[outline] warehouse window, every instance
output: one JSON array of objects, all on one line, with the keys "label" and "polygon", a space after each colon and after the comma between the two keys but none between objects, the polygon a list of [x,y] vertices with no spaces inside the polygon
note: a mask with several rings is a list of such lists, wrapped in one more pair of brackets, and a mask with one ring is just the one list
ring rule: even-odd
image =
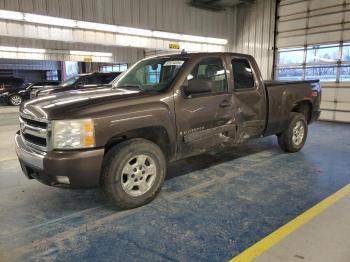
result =
[{"label": "warehouse window", "polygon": [[100,71],[103,72],[121,72],[126,71],[128,67],[127,64],[114,64],[112,65],[104,65],[100,67]]},{"label": "warehouse window", "polygon": [[278,79],[281,80],[286,80],[284,81],[293,80],[301,80],[303,76],[303,73],[301,68],[281,68],[277,70]]},{"label": "warehouse window", "polygon": [[303,80],[320,79],[320,81],[329,82],[341,82],[350,81],[350,43],[346,43],[340,44],[316,45],[309,45],[303,48],[291,48],[278,50],[276,59],[275,78],[281,80]]},{"label": "warehouse window", "polygon": [[284,65],[291,64],[299,64],[303,63],[304,59],[304,50],[302,49],[294,49],[296,50],[284,51],[279,52],[278,60],[278,64]]}]

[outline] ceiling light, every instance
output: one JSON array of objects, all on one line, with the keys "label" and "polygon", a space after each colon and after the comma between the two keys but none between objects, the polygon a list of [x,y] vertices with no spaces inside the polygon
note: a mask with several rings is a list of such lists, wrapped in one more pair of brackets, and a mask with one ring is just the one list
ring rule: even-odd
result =
[{"label": "ceiling light", "polygon": [[153,36],[159,38],[169,39],[180,40],[181,38],[181,34],[167,32],[157,31],[153,31]]},{"label": "ceiling light", "polygon": [[24,20],[28,22],[43,24],[50,25],[66,27],[76,27],[76,21],[74,20],[62,18],[47,16],[33,14],[29,14],[25,13],[24,16]]},{"label": "ceiling light", "polygon": [[207,37],[206,40],[207,43],[216,44],[222,45],[226,45],[228,42],[228,40],[227,39],[215,38]]},{"label": "ceiling light", "polygon": [[89,22],[81,21],[77,21],[77,26],[78,28],[87,29],[103,31],[110,32],[116,32],[118,31],[118,27],[114,25],[105,24]]},{"label": "ceiling light", "polygon": [[1,19],[18,20],[23,20],[23,13],[19,12],[10,11],[4,10],[0,10],[0,17]]},{"label": "ceiling light", "polygon": [[186,41],[195,42],[206,42],[206,41],[205,37],[196,36],[190,35],[182,35],[182,40]]},{"label": "ceiling light", "polygon": [[17,48],[18,53],[19,52],[32,53],[46,53],[46,50],[44,49],[28,48],[19,48],[21,47]]},{"label": "ceiling light", "polygon": [[91,55],[94,56],[108,57],[112,57],[114,55],[112,53],[100,52],[91,52]]},{"label": "ceiling light", "polygon": [[98,52],[81,51],[78,51],[72,50],[68,52],[72,55],[87,56],[93,56],[108,57],[112,57],[113,55],[112,53]]},{"label": "ceiling light", "polygon": [[0,51],[12,52],[16,52],[33,53],[44,53],[47,51],[44,49],[28,48],[16,47],[4,46],[0,46]]},{"label": "ceiling light", "polygon": [[141,29],[128,27],[118,26],[118,31],[116,32],[121,33],[133,35],[146,36],[152,36],[152,31],[150,30]]},{"label": "ceiling light", "polygon": [[16,47],[4,46],[0,46],[0,51],[15,52],[17,52],[17,48]]}]

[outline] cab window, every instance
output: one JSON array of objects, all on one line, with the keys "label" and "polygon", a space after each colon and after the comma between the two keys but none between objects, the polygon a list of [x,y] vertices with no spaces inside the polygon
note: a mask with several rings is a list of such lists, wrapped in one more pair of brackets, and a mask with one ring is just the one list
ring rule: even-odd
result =
[{"label": "cab window", "polygon": [[221,93],[227,91],[227,79],[225,69],[222,60],[219,58],[209,58],[201,61],[195,66],[187,78],[189,86],[195,83],[201,83],[205,84],[209,87],[206,92],[207,94],[214,93]]},{"label": "cab window", "polygon": [[254,88],[255,84],[254,83],[254,77],[252,69],[248,60],[244,59],[238,59],[238,58],[232,60],[232,67],[234,82],[234,88],[237,90],[243,90],[250,89]]}]

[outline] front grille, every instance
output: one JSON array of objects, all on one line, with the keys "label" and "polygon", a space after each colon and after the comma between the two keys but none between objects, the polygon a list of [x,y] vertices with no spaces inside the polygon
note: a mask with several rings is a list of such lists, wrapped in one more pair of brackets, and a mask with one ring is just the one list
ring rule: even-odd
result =
[{"label": "front grille", "polygon": [[25,134],[24,132],[23,136],[25,140],[33,144],[38,145],[42,147],[46,147],[46,139],[34,136],[35,135]]},{"label": "front grille", "polygon": [[29,145],[38,149],[46,151],[47,150],[48,130],[48,123],[37,119],[31,118],[21,115],[19,119],[20,121],[20,128],[21,134],[25,141],[29,143]]}]

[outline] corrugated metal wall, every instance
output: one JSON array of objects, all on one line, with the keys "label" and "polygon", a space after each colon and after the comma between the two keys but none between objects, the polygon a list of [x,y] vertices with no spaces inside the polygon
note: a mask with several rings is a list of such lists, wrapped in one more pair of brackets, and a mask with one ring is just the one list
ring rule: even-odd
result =
[{"label": "corrugated metal wall", "polygon": [[[136,27],[141,28],[198,35],[205,36],[225,38],[229,38],[231,33],[229,24],[232,19],[232,8],[222,12],[216,12],[204,10],[192,7],[188,5],[188,0],[71,0],[0,0],[0,9],[4,9],[73,19],[87,21]],[[44,26],[40,27],[41,31],[36,30],[36,26],[26,26],[25,30],[26,34],[22,36],[28,38],[36,38],[35,43],[36,47],[41,48],[51,46],[45,39],[51,39],[49,42],[56,41],[56,45],[67,46],[71,49],[76,50],[87,50],[83,44],[76,43],[85,40],[85,43],[89,43],[88,49],[94,46],[94,51],[112,51],[115,55],[112,62],[123,62],[132,63],[139,59],[143,56],[143,50],[129,47],[122,48],[110,47],[115,45],[115,40],[111,34],[103,33],[94,34],[93,32],[81,34],[76,38],[72,37],[71,30],[62,30],[50,31]],[[3,25],[3,31],[2,36],[20,38],[22,29],[18,23],[11,22],[7,25]],[[43,33],[47,32],[50,37],[45,37]],[[77,42],[67,44],[68,41]],[[106,46],[99,45],[99,41]]]},{"label": "corrugated metal wall", "polygon": [[[305,54],[303,67],[308,66],[312,67],[312,64],[306,64],[306,50],[322,44],[337,44],[341,48],[338,50],[343,50],[342,47],[350,43],[350,0],[308,0],[304,1],[296,0],[281,0],[278,6],[278,15],[276,44],[277,48],[286,48],[303,47]],[[323,91],[321,108],[323,109],[320,119],[335,121],[350,122],[350,82],[339,82],[339,69],[344,65],[348,66],[348,61],[342,61],[341,51],[338,60],[333,63],[338,73],[335,82],[322,82]],[[332,63],[321,61],[326,67]]]},{"label": "corrugated metal wall", "polygon": [[79,20],[136,27],[150,29],[182,33],[225,38],[229,35],[228,20],[231,15],[231,11],[227,10],[223,12],[214,12],[192,7],[188,5],[189,0],[0,0],[0,9],[5,9],[68,18]]},{"label": "corrugated metal wall", "polygon": [[258,63],[262,72],[264,79],[271,79],[272,75],[273,61],[273,54],[275,19],[276,0],[256,0],[253,4],[237,6],[234,10],[233,21],[231,22],[235,24],[231,33],[231,40],[233,44],[232,51],[234,52],[250,54],[254,56]]}]

